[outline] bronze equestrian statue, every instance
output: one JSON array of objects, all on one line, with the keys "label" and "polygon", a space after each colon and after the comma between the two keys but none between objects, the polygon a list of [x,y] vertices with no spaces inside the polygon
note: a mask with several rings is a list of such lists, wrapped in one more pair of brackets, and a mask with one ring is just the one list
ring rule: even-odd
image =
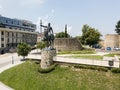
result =
[{"label": "bronze equestrian statue", "polygon": [[44,27],[44,36],[42,41],[46,42],[47,46],[47,48],[53,48],[54,40],[54,35],[52,27],[51,28],[50,23],[48,23],[48,26],[43,26],[45,25],[40,24],[41,27]]}]

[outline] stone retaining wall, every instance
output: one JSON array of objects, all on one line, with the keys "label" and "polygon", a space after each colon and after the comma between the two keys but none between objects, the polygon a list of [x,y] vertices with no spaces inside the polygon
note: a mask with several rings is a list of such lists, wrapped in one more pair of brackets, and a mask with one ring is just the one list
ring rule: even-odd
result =
[{"label": "stone retaining wall", "polygon": [[55,38],[54,45],[54,49],[55,47],[57,51],[63,51],[76,50],[81,50],[82,49],[82,45],[81,44],[77,38]]}]

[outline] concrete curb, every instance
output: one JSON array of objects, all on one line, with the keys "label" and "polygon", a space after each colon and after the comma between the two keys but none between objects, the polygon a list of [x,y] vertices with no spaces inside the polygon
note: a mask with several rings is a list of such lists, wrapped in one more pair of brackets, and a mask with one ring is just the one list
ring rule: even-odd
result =
[{"label": "concrete curb", "polygon": [[0,90],[15,90],[7,86],[1,82],[0,83]]}]

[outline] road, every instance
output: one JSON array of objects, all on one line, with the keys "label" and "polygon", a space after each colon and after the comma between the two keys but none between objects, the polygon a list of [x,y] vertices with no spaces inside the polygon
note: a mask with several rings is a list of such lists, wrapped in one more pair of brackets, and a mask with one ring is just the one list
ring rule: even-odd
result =
[{"label": "road", "polygon": [[0,68],[6,66],[10,64],[12,64],[16,63],[20,61],[21,57],[18,56],[17,53],[8,53],[4,55],[0,55]]},{"label": "road", "polygon": [[[11,64],[15,64],[21,62],[20,60],[23,58],[20,56],[19,57],[17,53],[5,53],[7,54],[0,55],[0,68],[7,66]],[[34,56],[34,55],[31,56],[31,54],[36,52],[37,53],[41,51],[39,50],[35,49],[37,50],[32,50],[28,56],[29,57],[30,57]],[[40,56],[39,54],[38,57]],[[36,54],[35,57],[36,56],[37,56]]]}]

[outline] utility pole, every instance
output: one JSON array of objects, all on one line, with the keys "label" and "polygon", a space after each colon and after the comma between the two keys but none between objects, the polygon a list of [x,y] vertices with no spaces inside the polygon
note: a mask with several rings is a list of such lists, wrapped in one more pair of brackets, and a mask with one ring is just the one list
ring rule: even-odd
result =
[{"label": "utility pole", "polygon": [[42,26],[41,26],[42,24],[42,20],[40,20],[40,32],[42,35]]}]

